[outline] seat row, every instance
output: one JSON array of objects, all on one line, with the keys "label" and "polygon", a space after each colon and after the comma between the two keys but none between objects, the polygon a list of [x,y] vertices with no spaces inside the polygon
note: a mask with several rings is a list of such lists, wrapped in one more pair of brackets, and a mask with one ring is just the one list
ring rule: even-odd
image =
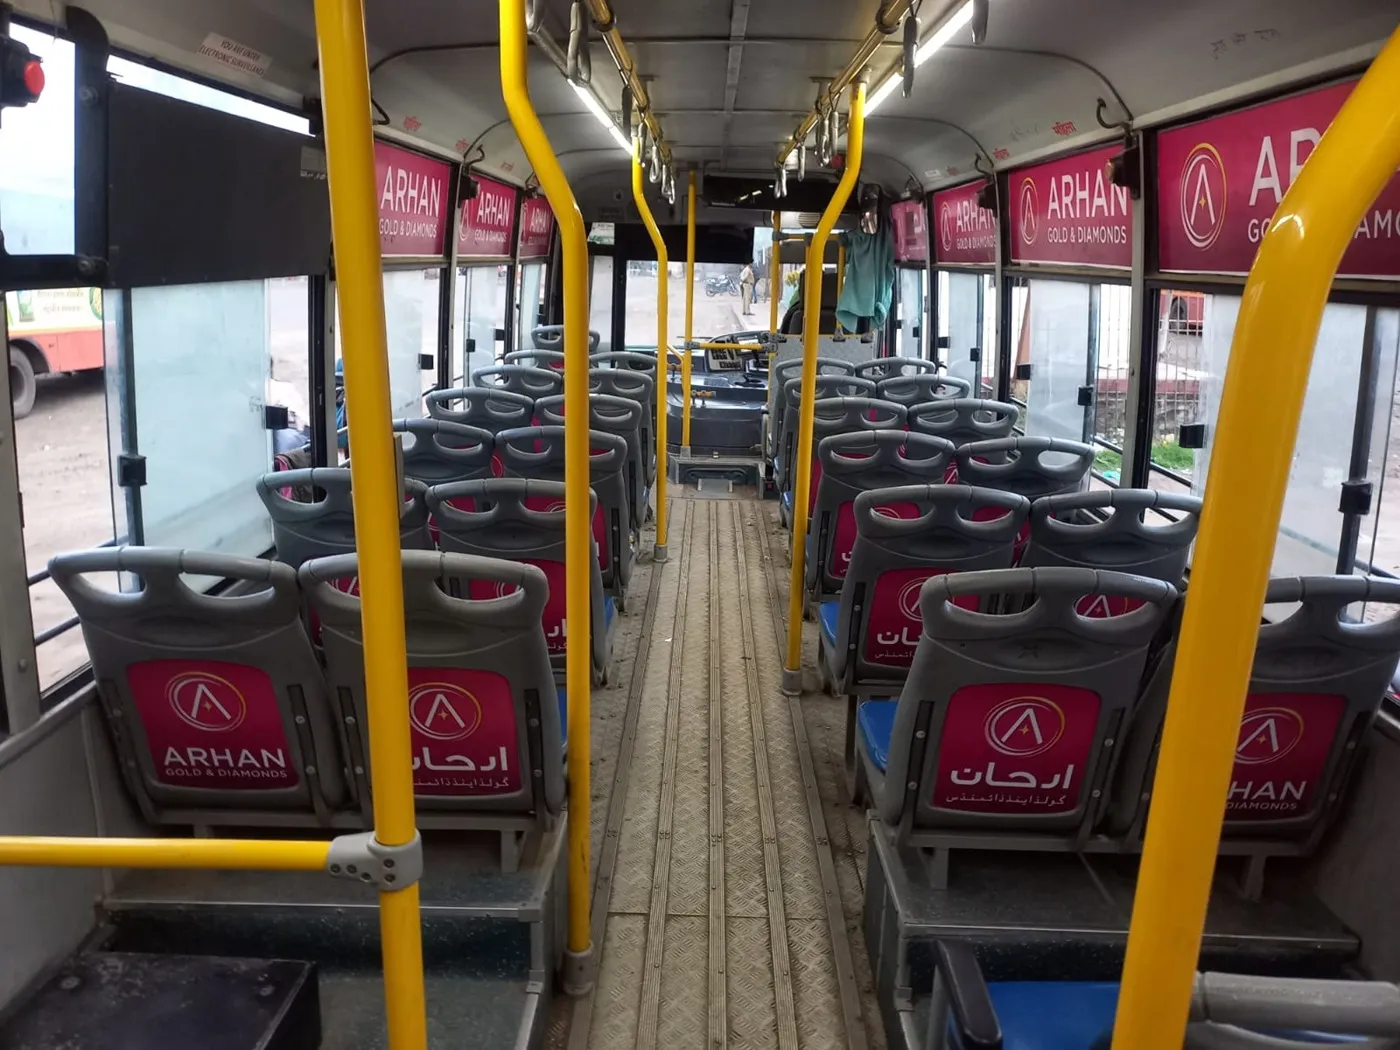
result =
[{"label": "seat row", "polygon": [[[173,549],[122,547],[56,556],[49,571],[77,611],[124,777],[144,816],[150,823],[237,826],[370,826],[372,779],[360,598],[349,582],[359,575],[355,554],[315,558],[295,569],[283,562]],[[563,755],[567,734],[567,697],[555,683],[542,619],[551,593],[545,572],[531,564],[426,550],[405,550],[402,558],[414,794],[421,826],[499,830],[507,868],[517,863],[521,836],[553,826],[565,801]],[[142,589],[118,594],[95,585],[92,575],[135,573]],[[226,590],[208,594],[191,585],[192,576],[227,580]],[[305,624],[304,608],[315,614],[322,647],[313,647]]]}]

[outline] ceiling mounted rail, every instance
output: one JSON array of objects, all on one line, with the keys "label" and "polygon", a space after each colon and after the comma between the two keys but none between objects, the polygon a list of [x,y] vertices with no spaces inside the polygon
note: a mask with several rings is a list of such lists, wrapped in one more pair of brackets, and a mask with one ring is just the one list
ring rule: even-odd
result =
[{"label": "ceiling mounted rail", "polygon": [[671,151],[665,140],[659,123],[654,113],[644,84],[628,51],[621,34],[616,25],[615,15],[607,0],[586,0],[595,26],[600,33],[622,79],[625,90],[631,93],[634,108],[640,121],[645,124],[653,141],[658,144],[666,168],[671,165]]},{"label": "ceiling mounted rail", "polygon": [[853,58],[836,78],[825,85],[812,111],[806,116],[793,134],[781,147],[777,156],[777,164],[780,169],[785,165],[790,154],[811,135],[818,125],[837,105],[841,95],[864,69],[882,45],[886,44],[890,35],[898,31],[902,21],[913,5],[912,0],[885,0],[876,14],[874,27],[860,43]]}]

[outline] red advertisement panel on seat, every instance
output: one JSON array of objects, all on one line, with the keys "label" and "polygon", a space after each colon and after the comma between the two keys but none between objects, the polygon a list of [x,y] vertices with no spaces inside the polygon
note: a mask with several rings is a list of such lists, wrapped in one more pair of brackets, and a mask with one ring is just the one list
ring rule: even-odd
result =
[{"label": "red advertisement panel on seat", "polygon": [[[919,602],[922,585],[929,578],[946,574],[952,570],[939,568],[909,568],[883,572],[876,580],[870,600],[865,653],[868,660],[885,665],[910,665],[923,628]],[[978,607],[978,597],[963,596],[954,599],[954,605],[975,611]]]},{"label": "red advertisement panel on seat", "polygon": [[[549,652],[553,655],[567,652],[566,601],[566,581],[565,564],[559,561],[547,560],[521,559],[522,563],[535,566],[544,572],[548,583],[548,595],[542,615],[542,624]],[[516,586],[507,582],[481,579],[471,579],[469,587],[469,597],[474,600],[490,599],[505,596],[516,591]]]},{"label": "red advertisement panel on seat", "polygon": [[1227,820],[1267,820],[1304,815],[1314,806],[1323,783],[1327,762],[1346,705],[1343,697],[1333,695],[1301,694],[1251,694],[1247,699],[1239,735],[1227,804]]},{"label": "red advertisement panel on seat", "polygon": [[413,780],[415,794],[435,796],[472,796],[515,793],[522,783],[515,708],[507,680],[495,672],[437,667],[409,668],[409,710],[411,725]]}]

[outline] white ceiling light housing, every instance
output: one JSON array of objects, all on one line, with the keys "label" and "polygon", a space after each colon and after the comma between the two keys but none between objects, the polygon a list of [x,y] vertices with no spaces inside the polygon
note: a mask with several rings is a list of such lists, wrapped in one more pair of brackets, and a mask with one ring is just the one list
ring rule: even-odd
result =
[{"label": "white ceiling light housing", "polygon": [[570,81],[570,85],[599,123],[608,131],[619,148],[630,154],[632,150],[632,145],[613,120],[610,114],[604,109],[590,88]]},{"label": "white ceiling light housing", "polygon": [[[923,64],[971,22],[973,15],[973,0],[967,1],[925,41],[917,48],[914,60],[915,69]],[[873,92],[866,104],[867,116],[892,95],[902,82],[901,72],[896,70]]]}]

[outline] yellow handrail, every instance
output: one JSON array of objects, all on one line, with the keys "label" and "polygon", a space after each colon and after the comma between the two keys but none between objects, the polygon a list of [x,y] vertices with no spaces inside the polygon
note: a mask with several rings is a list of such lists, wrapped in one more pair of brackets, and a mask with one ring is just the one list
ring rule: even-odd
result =
[{"label": "yellow handrail", "polygon": [[780,213],[775,210],[772,215],[773,240],[771,249],[769,290],[770,296],[770,332],[772,336],[777,337],[779,322],[779,302],[782,285],[780,246],[782,242],[780,227]]},{"label": "yellow handrail", "polygon": [[[695,258],[696,252],[696,173],[692,168],[688,180],[687,242],[686,291],[685,308],[685,338],[687,350],[694,348],[693,333]],[[690,446],[692,361],[688,351],[681,363],[682,398],[682,427],[681,446],[684,453],[688,454]]]},{"label": "yellow handrail", "polygon": [[[667,559],[666,473],[667,467],[667,370],[660,367],[663,354],[676,354],[668,343],[668,252],[645,196],[640,137],[635,137],[633,145],[632,168],[632,183],[634,202],[655,246],[658,267],[657,344],[658,363],[656,397],[656,516],[657,528],[654,549],[654,561],[663,562]],[[689,352],[681,360],[683,383],[688,374]]]},{"label": "yellow handrail", "polygon": [[866,87],[863,75],[853,83],[849,109],[847,160],[840,180],[807,248],[804,275],[805,282],[803,334],[803,361],[798,442],[794,464],[795,480],[792,514],[792,541],[787,650],[782,686],[785,693],[797,696],[800,692],[801,637],[805,586],[805,551],[811,471],[816,364],[819,336],[822,289],[822,262],[827,241],[859,177],[863,156],[864,113]]},{"label": "yellow handrail", "polygon": [[719,349],[742,350],[764,350],[768,349],[762,343],[735,343],[711,341],[697,341],[690,344],[696,349],[712,350]]},{"label": "yellow handrail", "polygon": [[500,75],[504,100],[512,125],[557,219],[562,248],[565,427],[565,502],[566,620],[569,632],[566,665],[569,734],[567,758],[569,789],[568,838],[569,904],[565,990],[571,994],[586,993],[590,980],[590,826],[591,696],[590,589],[588,566],[592,560],[592,524],[590,518],[588,255],[586,229],[572,190],[537,115],[529,93],[527,63],[526,0],[499,0]]},{"label": "yellow handrail", "polygon": [[234,870],[325,871],[331,846],[329,841],[160,838],[105,838],[0,836],[0,864],[21,866],[203,869]]},{"label": "yellow handrail", "polygon": [[[362,0],[316,0],[315,9],[339,316],[344,360],[346,410],[353,432],[352,493],[359,574],[375,835],[380,843],[396,847],[416,840],[408,703],[399,511],[402,499],[392,430],[369,81]],[[418,885],[401,889],[380,891],[379,898],[388,1035],[392,1050],[417,1050],[427,1045]]]},{"label": "yellow handrail", "polygon": [[1262,242],[1243,294],[1230,355],[1163,734],[1112,1042],[1115,1050],[1178,1050],[1182,1045],[1260,616],[1317,334],[1330,283],[1363,215],[1400,162],[1400,42],[1398,32],[1377,57],[1333,121],[1285,196]]}]

